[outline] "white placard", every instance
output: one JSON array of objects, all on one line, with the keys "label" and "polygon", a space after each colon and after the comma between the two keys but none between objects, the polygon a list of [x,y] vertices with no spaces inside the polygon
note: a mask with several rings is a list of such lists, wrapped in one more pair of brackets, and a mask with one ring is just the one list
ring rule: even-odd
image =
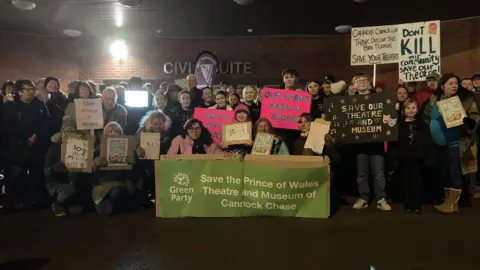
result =
[{"label": "white placard", "polygon": [[79,139],[69,138],[66,143],[64,163],[67,168],[74,169],[86,169],[88,161],[88,150],[89,140],[83,140]]},{"label": "white placard", "polygon": [[101,99],[97,98],[98,99],[75,99],[75,109],[77,130],[102,129],[104,125],[102,103]]},{"label": "white placard", "polygon": [[398,63],[398,39],[397,35],[398,31],[397,25],[391,25],[387,26],[378,26],[357,28],[353,28],[351,34],[351,66],[364,65],[384,64],[391,63]]},{"label": "white placard", "polygon": [[140,146],[144,149],[145,153],[145,155],[144,159],[151,160],[158,160],[159,158],[160,152],[161,134],[159,133],[150,133],[142,132],[140,135]]},{"label": "white placard", "polygon": [[424,81],[428,75],[434,72],[441,75],[440,68],[441,57],[440,50],[440,21],[430,21],[428,22],[420,22],[416,23],[399,25],[398,37],[399,41],[399,78],[405,82],[418,81]]}]

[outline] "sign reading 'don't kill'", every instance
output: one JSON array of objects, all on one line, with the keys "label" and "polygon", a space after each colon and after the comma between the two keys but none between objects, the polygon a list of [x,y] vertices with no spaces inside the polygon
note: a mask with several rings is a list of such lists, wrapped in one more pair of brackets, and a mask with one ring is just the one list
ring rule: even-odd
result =
[{"label": "sign reading 'don't kill'", "polygon": [[347,144],[352,143],[383,142],[388,141],[396,141],[398,138],[398,113],[395,108],[396,100],[396,92],[388,92],[386,93],[377,93],[366,95],[342,96],[326,98],[324,102],[324,112],[331,123],[330,134],[334,137],[336,142]]}]

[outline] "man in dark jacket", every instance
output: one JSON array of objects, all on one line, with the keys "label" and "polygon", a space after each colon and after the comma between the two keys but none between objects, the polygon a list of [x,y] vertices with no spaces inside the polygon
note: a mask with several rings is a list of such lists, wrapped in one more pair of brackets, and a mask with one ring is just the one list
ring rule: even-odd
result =
[{"label": "man in dark jacket", "polygon": [[60,130],[65,110],[69,102],[67,96],[60,91],[60,84],[57,78],[53,77],[47,77],[45,80],[44,85],[49,95],[48,101],[46,103],[51,119],[51,125],[50,136],[52,136],[53,134],[52,141],[57,142],[60,136]]},{"label": "man in dark jacket", "polygon": [[29,80],[18,80],[15,87],[18,95],[13,101],[5,104],[3,115],[6,137],[8,142],[7,151],[11,167],[11,177],[8,177],[6,184],[7,192],[7,211],[15,204],[20,207],[26,204],[32,204],[38,201],[43,190],[42,175],[43,160],[49,141],[49,123],[50,117],[46,105],[34,97],[36,89],[34,83]]}]

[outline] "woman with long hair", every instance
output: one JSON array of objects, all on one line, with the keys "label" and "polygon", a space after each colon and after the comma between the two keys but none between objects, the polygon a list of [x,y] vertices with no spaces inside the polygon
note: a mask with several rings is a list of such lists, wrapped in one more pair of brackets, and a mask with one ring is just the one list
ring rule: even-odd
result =
[{"label": "woman with long hair", "polygon": [[256,134],[261,133],[267,133],[273,135],[274,135],[274,139],[272,147],[270,153],[272,155],[289,155],[289,152],[287,147],[285,143],[280,137],[275,134],[275,132],[271,123],[268,119],[265,118],[261,118],[256,122],[255,127]]},{"label": "woman with long hair", "polygon": [[[460,78],[453,74],[446,74],[440,78],[436,92],[426,105],[424,113],[424,120],[429,124],[432,137],[436,145],[437,167],[438,179],[442,179],[439,183],[445,183],[444,190],[444,203],[435,207],[436,210],[442,213],[454,213],[459,212],[458,207],[458,203],[462,190],[464,180],[477,172],[476,134],[475,130],[480,117],[475,98],[473,93],[459,86]],[[458,96],[467,115],[463,119],[463,125],[446,129],[447,127],[439,110],[437,102],[454,96]]]}]

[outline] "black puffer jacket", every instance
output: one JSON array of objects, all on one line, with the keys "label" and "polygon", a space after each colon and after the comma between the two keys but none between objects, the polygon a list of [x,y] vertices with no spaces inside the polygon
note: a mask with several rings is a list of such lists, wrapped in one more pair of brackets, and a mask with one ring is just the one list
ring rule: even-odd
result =
[{"label": "black puffer jacket", "polygon": [[[9,154],[9,158],[12,165],[23,164],[28,161],[32,162],[41,161],[46,152],[49,141],[50,125],[50,118],[48,110],[45,104],[37,99],[33,99],[31,103],[24,103],[18,99],[5,104],[3,113],[4,125],[8,143],[7,150]],[[28,139],[36,134],[36,143],[30,144]]]}]

